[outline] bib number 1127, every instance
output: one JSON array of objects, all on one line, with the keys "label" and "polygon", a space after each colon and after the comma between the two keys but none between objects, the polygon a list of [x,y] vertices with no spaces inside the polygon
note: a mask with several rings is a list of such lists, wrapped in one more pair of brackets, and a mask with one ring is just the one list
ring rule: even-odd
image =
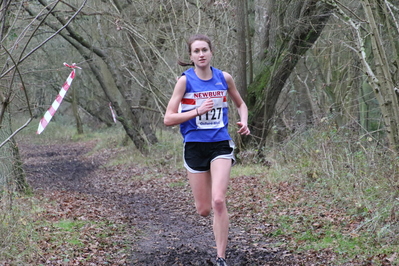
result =
[{"label": "bib number 1127", "polygon": [[216,108],[214,108],[208,112],[198,117],[200,121],[205,120],[219,120],[222,116],[222,108],[220,107]]}]

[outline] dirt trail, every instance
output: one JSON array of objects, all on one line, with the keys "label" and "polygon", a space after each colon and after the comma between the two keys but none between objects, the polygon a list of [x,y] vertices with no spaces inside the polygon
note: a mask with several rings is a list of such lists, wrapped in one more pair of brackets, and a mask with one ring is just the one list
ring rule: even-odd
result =
[{"label": "dirt trail", "polygon": [[[103,211],[97,215],[105,216],[110,215],[109,219],[115,216],[132,229],[130,236],[123,236],[131,242],[131,253],[122,265],[213,265],[215,253],[211,224],[211,217],[203,218],[195,213],[189,187],[185,181],[185,173],[163,168],[155,169],[136,166],[104,166],[116,151],[110,151],[95,154],[89,153],[95,145],[94,141],[85,143],[68,143],[48,145],[36,145],[25,143],[20,145],[29,182],[36,191],[45,195],[58,191],[69,195],[73,200],[74,195],[85,195],[86,204],[107,204],[109,211]],[[290,254],[286,251],[274,248],[266,237],[251,234],[248,230],[234,225],[232,220],[229,238],[229,243],[227,254],[229,265],[309,265],[303,263],[300,258]],[[155,177],[144,180],[140,178],[132,179],[132,176],[145,176],[149,177],[152,173]],[[120,265],[120,263],[109,261],[110,265]],[[171,186],[172,183],[186,185]]]}]

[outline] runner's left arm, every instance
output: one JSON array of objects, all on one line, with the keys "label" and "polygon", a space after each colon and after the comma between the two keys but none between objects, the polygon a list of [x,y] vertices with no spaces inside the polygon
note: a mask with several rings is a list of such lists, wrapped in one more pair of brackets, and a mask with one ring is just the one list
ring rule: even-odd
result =
[{"label": "runner's left arm", "polygon": [[240,117],[240,121],[236,123],[239,127],[239,129],[237,132],[242,135],[249,135],[250,131],[248,127],[248,110],[247,106],[243,100],[241,96],[236,87],[234,80],[230,74],[226,72],[223,72],[226,81],[228,86],[228,91],[229,95],[236,106]]}]

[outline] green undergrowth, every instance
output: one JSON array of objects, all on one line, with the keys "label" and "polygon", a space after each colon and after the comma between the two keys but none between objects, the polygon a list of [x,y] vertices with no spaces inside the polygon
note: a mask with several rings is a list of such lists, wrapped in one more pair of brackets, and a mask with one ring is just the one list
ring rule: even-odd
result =
[{"label": "green undergrowth", "polygon": [[123,244],[126,233],[126,225],[119,222],[112,221],[112,216],[109,220],[103,219],[92,219],[88,218],[82,219],[58,217],[57,208],[49,209],[49,207],[57,204],[45,199],[39,199],[29,196],[14,195],[11,203],[4,196],[1,198],[0,221],[0,265],[68,265],[78,263],[83,266],[86,261],[89,264],[96,260],[96,257],[106,262],[106,258],[117,257],[126,257],[122,252],[128,253],[125,249],[127,245]]},{"label": "green undergrowth", "polygon": [[35,229],[34,222],[31,217],[38,207],[37,205],[26,198],[22,198],[16,195],[12,195],[12,199],[4,190],[0,195],[0,264],[11,262],[16,264],[29,261],[37,254],[38,248],[36,241],[37,237],[37,232]]},{"label": "green undergrowth", "polygon": [[[399,156],[381,146],[379,141],[371,137],[359,138],[353,136],[344,128],[339,128],[324,126],[317,130],[310,130],[291,139],[285,143],[276,145],[277,149],[263,153],[274,155],[271,165],[262,179],[275,184],[286,182],[291,186],[300,190],[300,200],[293,202],[281,202],[277,209],[282,210],[289,208],[296,208],[303,211],[287,215],[277,216],[267,210],[265,215],[273,218],[278,227],[271,235],[290,238],[289,244],[292,249],[301,252],[327,250],[335,254],[335,260],[339,265],[344,264],[355,265],[365,263],[372,265],[399,265],[399,224]],[[322,218],[325,212],[338,212],[328,218],[335,222],[329,222]]]}]

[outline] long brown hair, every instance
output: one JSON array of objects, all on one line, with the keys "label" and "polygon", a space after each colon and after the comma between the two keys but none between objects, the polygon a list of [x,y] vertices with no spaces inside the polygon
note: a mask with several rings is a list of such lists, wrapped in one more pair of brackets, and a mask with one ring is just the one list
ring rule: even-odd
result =
[{"label": "long brown hair", "polygon": [[[191,55],[191,45],[196,41],[205,41],[209,46],[211,52],[212,50],[212,44],[210,39],[208,36],[201,34],[194,34],[196,35],[192,35],[187,41],[188,51],[189,55]],[[194,66],[194,64],[193,62],[187,63],[180,60],[178,60],[178,64],[182,66]]]}]

